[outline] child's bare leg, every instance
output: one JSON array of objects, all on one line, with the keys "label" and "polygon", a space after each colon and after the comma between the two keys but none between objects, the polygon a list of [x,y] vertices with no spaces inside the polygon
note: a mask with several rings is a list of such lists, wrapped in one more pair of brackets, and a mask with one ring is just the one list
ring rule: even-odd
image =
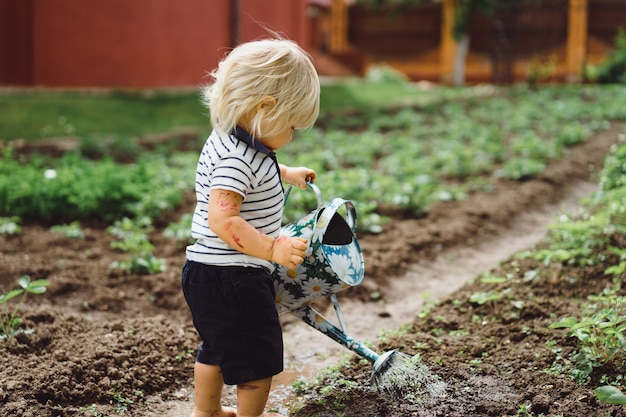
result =
[{"label": "child's bare leg", "polygon": [[222,407],[221,402],[222,391],[224,382],[220,367],[215,365],[208,365],[196,362],[194,368],[195,398],[195,407],[191,417],[237,417],[236,412],[233,408]]},{"label": "child's bare leg", "polygon": [[249,382],[237,385],[237,417],[285,417],[277,413],[264,413],[265,406],[267,402],[269,395],[272,377],[264,379]]}]

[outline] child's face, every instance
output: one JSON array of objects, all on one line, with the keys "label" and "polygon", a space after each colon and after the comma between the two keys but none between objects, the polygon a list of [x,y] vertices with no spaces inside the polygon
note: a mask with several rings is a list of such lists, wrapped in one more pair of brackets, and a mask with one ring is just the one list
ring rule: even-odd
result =
[{"label": "child's face", "polygon": [[292,140],[294,128],[293,127],[289,127],[280,133],[274,136],[268,137],[264,137],[260,139],[261,143],[271,150],[275,151],[283,147],[288,144]]}]

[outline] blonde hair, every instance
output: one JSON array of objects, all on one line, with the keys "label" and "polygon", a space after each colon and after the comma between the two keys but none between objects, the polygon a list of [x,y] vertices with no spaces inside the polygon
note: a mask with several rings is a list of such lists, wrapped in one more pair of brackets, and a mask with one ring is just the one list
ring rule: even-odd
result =
[{"label": "blonde hair", "polygon": [[[251,136],[259,138],[277,135],[289,128],[304,129],[312,126],[319,115],[319,100],[320,88],[318,75],[309,55],[293,41],[281,39],[263,39],[242,44],[233,49],[211,74],[215,82],[202,90],[203,102],[209,109],[212,125],[218,131],[228,134],[242,121],[248,121]],[[258,106],[268,95],[275,99],[275,106]],[[266,131],[262,131],[262,121]]]}]

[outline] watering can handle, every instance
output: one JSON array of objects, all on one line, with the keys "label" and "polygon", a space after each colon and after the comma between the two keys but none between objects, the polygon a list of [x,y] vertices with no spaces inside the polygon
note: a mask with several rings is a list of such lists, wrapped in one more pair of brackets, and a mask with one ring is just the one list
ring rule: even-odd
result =
[{"label": "watering can handle", "polygon": [[353,203],[351,201],[340,198],[335,198],[327,205],[325,210],[321,213],[320,218],[325,220],[326,224],[328,224],[336,211],[341,205],[345,205],[346,209],[346,220],[352,232],[356,234],[356,210]]},{"label": "watering can handle", "polygon": [[[317,201],[317,208],[321,208],[323,205],[323,200],[322,195],[320,189],[316,185],[311,182],[307,182],[307,186],[309,187],[315,192]],[[285,192],[284,199],[284,204],[286,205],[289,194],[290,196],[291,191],[293,188],[293,186],[289,186]]]},{"label": "watering can handle", "polygon": [[[336,198],[330,202],[320,217],[327,217],[326,221],[330,221],[330,219],[335,212],[341,205],[345,204],[346,208],[346,220],[353,233],[356,233],[356,210],[352,201]],[[307,186],[311,188],[315,192],[317,200],[317,210],[324,206],[321,190],[313,182],[307,182]],[[285,192],[284,203],[286,205],[288,197],[293,189],[293,186],[289,186]]]}]

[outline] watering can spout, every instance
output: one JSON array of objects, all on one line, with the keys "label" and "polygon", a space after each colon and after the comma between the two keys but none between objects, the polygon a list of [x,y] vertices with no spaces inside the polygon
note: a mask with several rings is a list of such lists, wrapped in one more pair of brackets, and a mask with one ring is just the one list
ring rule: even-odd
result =
[{"label": "watering can spout", "polygon": [[[305,306],[293,312],[296,316],[300,317],[303,321],[345,347],[351,350],[360,356],[368,360],[373,364],[372,377],[373,381],[380,381],[385,374],[393,365],[395,359],[399,356],[399,352],[395,350],[388,351],[380,355],[346,333],[345,328],[342,330],[331,322],[325,317],[310,306]],[[342,327],[343,325],[338,307],[336,304],[335,309]]]},{"label": "watering can spout", "polygon": [[382,373],[386,371],[391,365],[390,365],[393,361],[394,357],[398,354],[398,351],[394,349],[395,350],[388,351],[379,356],[377,360],[374,363],[372,373],[374,375]]},{"label": "watering can spout", "polygon": [[349,335],[343,330],[336,326],[320,313],[310,306],[305,306],[292,312],[295,315],[299,317],[306,323],[345,347],[353,351],[374,364],[380,359],[380,355],[369,348]]}]

